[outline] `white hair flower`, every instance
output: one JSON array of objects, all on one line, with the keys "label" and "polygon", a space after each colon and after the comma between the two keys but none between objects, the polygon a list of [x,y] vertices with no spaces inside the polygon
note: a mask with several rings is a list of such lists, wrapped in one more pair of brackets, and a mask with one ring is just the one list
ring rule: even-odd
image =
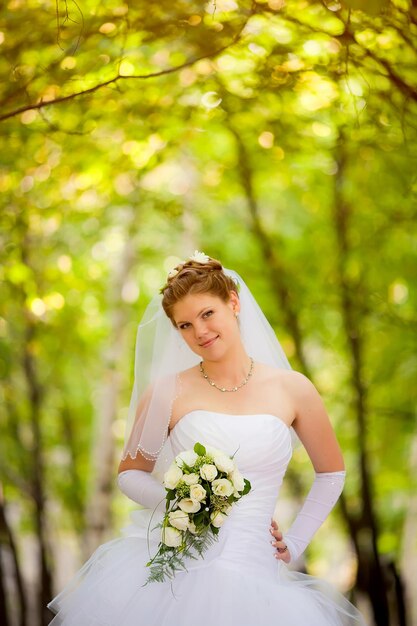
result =
[{"label": "white hair flower", "polygon": [[167,280],[174,278],[180,271],[176,267],[181,267],[188,261],[193,261],[202,264],[206,264],[210,262],[210,257],[204,253],[197,250],[195,250],[193,255],[192,255],[185,261],[183,261],[169,271],[167,275]]},{"label": "white hair flower", "polygon": [[189,261],[194,261],[201,264],[205,264],[209,262],[210,258],[204,253],[197,250],[195,250],[193,255],[189,257]]},{"label": "white hair flower", "polygon": [[168,274],[168,279],[172,278],[178,274],[178,270],[175,268],[174,268],[170,270]]}]

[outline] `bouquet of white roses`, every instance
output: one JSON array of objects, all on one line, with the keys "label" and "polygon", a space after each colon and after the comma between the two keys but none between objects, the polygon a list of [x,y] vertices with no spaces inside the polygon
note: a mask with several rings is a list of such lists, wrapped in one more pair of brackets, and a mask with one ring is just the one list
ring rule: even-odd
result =
[{"label": "bouquet of white roses", "polygon": [[217,535],[232,507],[233,503],[249,492],[251,488],[250,482],[241,475],[233,459],[219,450],[196,443],[193,450],[187,450],[177,455],[175,459],[164,476],[164,485],[167,491],[165,515],[161,523],[161,538],[156,555],[147,564],[151,571],[147,582],[162,581],[175,576],[176,571],[186,569],[185,558],[197,559],[197,555],[201,557],[207,548],[217,539]]}]

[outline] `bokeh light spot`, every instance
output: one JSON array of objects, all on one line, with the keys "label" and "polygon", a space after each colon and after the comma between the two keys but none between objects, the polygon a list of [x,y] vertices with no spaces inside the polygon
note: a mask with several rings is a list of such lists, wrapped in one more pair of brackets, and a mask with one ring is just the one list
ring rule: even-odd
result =
[{"label": "bokeh light spot", "polygon": [[40,317],[45,314],[46,310],[46,306],[43,300],[39,298],[35,298],[30,302],[29,307],[30,309],[35,316]]},{"label": "bokeh light spot", "polygon": [[258,138],[258,142],[263,148],[268,149],[272,148],[272,147],[274,143],[274,136],[273,132],[265,131],[260,134]]},{"label": "bokeh light spot", "polygon": [[116,30],[116,26],[114,23],[110,22],[106,22],[100,26],[99,31],[100,32],[103,34],[109,34]]},{"label": "bokeh light spot", "polygon": [[217,92],[213,91],[209,91],[202,95],[201,102],[204,107],[208,109],[212,109],[217,107],[222,102],[222,98],[218,96]]},{"label": "bokeh light spot", "polygon": [[120,63],[119,70],[119,75],[122,76],[129,76],[133,74],[135,69],[133,64],[129,61],[128,60],[124,60]]}]

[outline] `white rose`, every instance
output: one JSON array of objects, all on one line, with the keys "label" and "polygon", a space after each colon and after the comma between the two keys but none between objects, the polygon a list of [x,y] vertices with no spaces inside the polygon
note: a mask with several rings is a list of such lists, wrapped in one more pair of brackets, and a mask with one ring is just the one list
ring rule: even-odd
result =
[{"label": "white rose", "polygon": [[231,482],[227,479],[223,478],[224,479],[217,479],[213,481],[212,486],[214,494],[219,496],[228,497],[233,494],[234,488]]},{"label": "white rose", "polygon": [[170,524],[175,528],[181,531],[186,531],[189,526],[190,521],[187,513],[186,513],[181,510],[176,510],[170,512],[168,516]]},{"label": "white rose", "polygon": [[214,480],[218,473],[218,471],[215,465],[211,464],[204,464],[200,469],[200,474],[202,478],[210,482]]},{"label": "white rose", "polygon": [[178,484],[182,478],[183,474],[180,468],[175,464],[177,463],[172,463],[168,470],[164,475],[164,485],[169,489],[174,489]]},{"label": "white rose", "polygon": [[218,528],[222,526],[225,520],[225,516],[222,513],[218,512],[212,512],[210,516],[211,521],[212,525]]},{"label": "white rose", "polygon": [[190,474],[184,474],[182,478],[183,481],[188,485],[192,485],[198,483],[199,479],[199,478],[198,474],[192,473]]},{"label": "white rose", "polygon": [[214,447],[206,446],[206,450],[209,455],[212,456],[213,460],[217,467],[220,471],[228,473],[233,471],[236,467],[235,462],[227,455],[222,451]]},{"label": "white rose", "polygon": [[221,453],[215,453],[214,458],[214,462],[218,469],[223,472],[228,473],[232,472],[235,468],[235,465],[232,459],[225,454],[220,452]]},{"label": "white rose", "polygon": [[187,513],[194,513],[199,511],[201,507],[200,503],[190,498],[184,498],[179,501],[178,505],[181,510]]},{"label": "white rose", "polygon": [[175,461],[180,468],[184,463],[191,467],[193,466],[196,461],[198,457],[198,455],[192,450],[187,450],[180,453],[180,454],[176,456]]},{"label": "white rose", "polygon": [[169,526],[162,529],[162,535],[161,542],[170,547],[179,547],[182,542],[182,532],[172,527]]},{"label": "white rose", "polygon": [[206,497],[207,493],[205,489],[199,484],[194,484],[190,486],[190,498],[195,501],[200,502]]},{"label": "white rose", "polygon": [[211,456],[212,457],[217,454],[224,454],[222,451],[214,447],[210,446],[206,446],[205,445],[207,454]]},{"label": "white rose", "polygon": [[236,469],[230,473],[229,478],[232,482],[235,489],[242,492],[245,486],[244,479],[240,472]]},{"label": "white rose", "polygon": [[197,530],[194,522],[190,522],[189,525],[188,529],[191,534],[195,535],[197,534]]}]

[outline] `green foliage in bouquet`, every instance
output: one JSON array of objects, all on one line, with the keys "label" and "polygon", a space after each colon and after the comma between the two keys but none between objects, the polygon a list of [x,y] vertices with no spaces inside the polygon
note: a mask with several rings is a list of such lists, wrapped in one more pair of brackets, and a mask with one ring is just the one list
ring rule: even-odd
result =
[{"label": "green foliage in bouquet", "polygon": [[204,558],[204,553],[216,540],[220,529],[230,512],[234,503],[251,490],[251,483],[241,475],[233,459],[218,449],[206,447],[197,442],[192,450],[184,451],[177,456],[164,476],[164,483],[167,492],[164,518],[158,526],[161,530],[161,538],[156,555],[146,564],[150,569],[150,574],[145,584],[152,582],[162,582],[167,579],[172,579],[178,571],[187,569],[185,563],[187,559]]}]

